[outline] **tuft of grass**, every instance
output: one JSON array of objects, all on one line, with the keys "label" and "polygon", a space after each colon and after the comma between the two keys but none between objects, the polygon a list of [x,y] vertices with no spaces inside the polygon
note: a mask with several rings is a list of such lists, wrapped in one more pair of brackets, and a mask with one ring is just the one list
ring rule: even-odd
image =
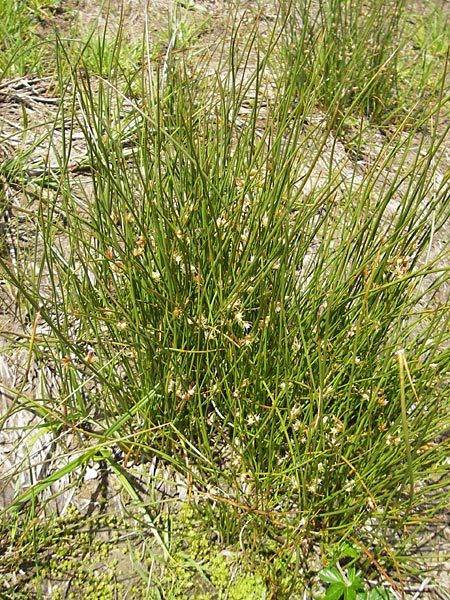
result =
[{"label": "tuft of grass", "polygon": [[[107,462],[134,503],[141,499],[125,473],[129,462],[146,464],[155,457],[183,476],[189,497],[207,523],[213,523],[224,546],[237,542],[256,567],[245,585],[276,595],[294,590],[300,569],[319,544],[355,543],[367,568],[383,576],[397,564],[395,532],[432,517],[448,502],[449,398],[448,252],[445,241],[450,208],[448,169],[446,162],[445,85],[420,119],[411,106],[379,144],[365,148],[370,131],[358,111],[374,117],[395,103],[395,48],[401,4],[377,3],[362,11],[350,2],[328,4],[314,16],[309,5],[302,7],[300,35],[304,49],[313,23],[317,44],[308,55],[298,52],[286,82],[269,69],[281,59],[276,53],[280,25],[294,31],[291,19],[281,18],[262,52],[255,29],[238,51],[239,26],[222,49],[222,62],[209,69],[206,48],[170,48],[157,59],[143,47],[139,72],[123,68],[120,33],[115,44],[94,43],[99,75],[92,75],[88,45],[71,66],[70,86],[60,77],[62,101],[55,122],[72,124],[60,154],[58,195],[50,194],[39,204],[38,235],[45,251],[34,253],[37,264],[1,257],[2,272],[19,294],[35,325],[29,346],[37,361],[51,367],[60,390],[57,396],[44,393],[33,404],[51,432],[73,431],[82,445],[79,454],[20,494],[12,508],[24,507],[57,481],[97,459]],[[75,180],[68,169],[76,130],[87,142],[87,182]],[[166,561],[172,557],[166,535],[141,503],[146,525]],[[352,148],[365,157],[363,166],[353,163],[340,147],[340,136],[347,126],[352,130]],[[365,61],[368,29],[375,38],[374,64]],[[57,63],[67,68],[68,51],[61,40]],[[65,219],[55,220],[57,206]],[[19,390],[16,400],[29,401]]]},{"label": "tuft of grass", "polygon": [[4,0],[0,6],[0,38],[1,42],[0,77],[23,76],[36,73],[41,74],[47,63],[45,59],[48,54],[48,42],[38,36],[38,27],[41,21],[51,20],[52,12],[56,8],[57,0],[34,0],[30,2],[23,0]]},{"label": "tuft of grass", "polygon": [[405,27],[405,47],[399,59],[400,66],[399,71],[400,85],[403,89],[403,95],[408,98],[420,98],[419,107],[429,98],[438,96],[441,85],[441,76],[449,48],[450,38],[450,28],[449,21],[446,15],[446,8],[442,4],[426,2],[420,14],[411,14]]},{"label": "tuft of grass", "polygon": [[384,120],[398,105],[397,68],[404,2],[380,1],[358,4],[350,0],[322,0],[316,4],[308,0],[299,0],[282,4],[282,10],[286,14],[285,49],[288,71],[297,86],[299,96],[304,98],[304,90],[313,87],[316,99],[327,111],[354,112],[370,116],[372,120]]}]

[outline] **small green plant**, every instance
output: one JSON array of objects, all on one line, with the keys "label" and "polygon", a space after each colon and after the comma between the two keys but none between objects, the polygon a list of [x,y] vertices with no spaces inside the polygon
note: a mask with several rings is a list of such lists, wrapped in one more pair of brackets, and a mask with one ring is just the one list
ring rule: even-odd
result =
[{"label": "small green plant", "polygon": [[393,598],[389,591],[380,586],[373,588],[368,592],[365,588],[361,572],[352,567],[343,570],[338,563],[336,567],[329,567],[322,569],[319,573],[319,577],[324,582],[330,584],[324,596],[320,600],[388,600]]},{"label": "small green plant", "polygon": [[[352,565],[358,561],[361,557],[361,551],[355,543],[350,543],[346,541],[340,541],[336,546],[328,548],[328,552],[329,556],[328,565],[322,568],[318,574],[320,579],[328,585],[325,595],[321,596],[319,600],[391,600],[393,597],[389,590],[380,585],[372,586],[369,592],[361,571]],[[340,565],[346,560],[347,565],[345,568]]]},{"label": "small green plant", "polygon": [[319,572],[320,579],[326,583],[330,584],[322,600],[362,600],[366,600],[367,596],[361,576],[361,572],[352,567],[343,570],[338,563],[336,567],[326,567]]}]

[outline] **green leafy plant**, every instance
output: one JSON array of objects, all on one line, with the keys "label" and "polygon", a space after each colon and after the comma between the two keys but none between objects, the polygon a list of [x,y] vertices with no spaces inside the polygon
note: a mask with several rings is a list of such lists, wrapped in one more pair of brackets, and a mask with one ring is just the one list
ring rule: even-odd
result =
[{"label": "green leafy plant", "polygon": [[319,573],[320,579],[324,582],[330,584],[324,596],[320,600],[389,600],[395,597],[386,589],[381,586],[377,586],[368,591],[366,590],[361,572],[352,567],[344,570],[338,565],[335,567],[329,567],[322,569]]},{"label": "green leafy plant", "polygon": [[[318,573],[319,578],[328,585],[325,595],[321,596],[321,600],[391,600],[394,598],[389,589],[380,585],[371,586],[369,591],[367,591],[367,582],[361,571],[352,565],[361,559],[361,549],[354,543],[350,543],[346,541],[341,541],[333,547],[328,548],[328,566],[323,567]],[[345,561],[346,567],[340,565]]]},{"label": "green leafy plant", "polygon": [[351,600],[362,599],[366,600],[367,596],[361,576],[361,572],[352,567],[344,571],[339,565],[335,567],[329,567],[322,569],[319,573],[320,580],[330,584],[323,599],[326,600]]}]

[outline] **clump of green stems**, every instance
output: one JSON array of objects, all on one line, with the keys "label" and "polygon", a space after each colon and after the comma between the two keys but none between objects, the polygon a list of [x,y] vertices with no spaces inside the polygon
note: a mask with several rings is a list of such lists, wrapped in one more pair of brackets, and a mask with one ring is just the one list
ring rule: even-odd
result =
[{"label": "clump of green stems", "polygon": [[[88,142],[89,183],[83,186],[68,174],[72,139],[65,140],[57,202],[63,207],[65,222],[55,222],[51,195],[38,218],[45,250],[31,276],[26,264],[2,259],[3,270],[21,294],[29,312],[49,326],[51,334],[32,347],[40,360],[51,361],[61,385],[61,397],[41,400],[51,428],[72,427],[98,441],[72,463],[73,469],[99,455],[118,471],[112,449],[119,448],[139,462],[158,456],[184,475],[226,540],[251,538],[255,531],[269,533],[293,549],[307,536],[362,539],[379,562],[394,526],[409,524],[409,515],[432,516],[447,496],[437,477],[448,477],[448,376],[448,255],[440,249],[450,210],[448,177],[441,177],[445,135],[438,125],[446,93],[415,123],[406,115],[388,141],[373,151],[370,164],[358,172],[340,156],[337,141],[355,100],[343,100],[344,89],[358,81],[372,112],[383,91],[371,88],[376,71],[389,62],[383,55],[364,80],[361,52],[350,74],[344,65],[325,93],[328,63],[311,54],[312,77],[300,99],[297,75],[266,82],[278,38],[277,28],[261,54],[254,32],[241,54],[236,50],[238,30],[233,31],[229,56],[214,69],[203,68],[186,52],[176,52],[174,47],[156,61],[144,49],[145,69],[125,80],[120,68],[120,42],[114,60],[108,55],[108,72],[94,78],[83,70],[83,54],[72,68],[70,109],[62,103],[58,119],[71,118]],[[58,472],[20,497],[22,503],[56,479]],[[355,145],[363,147],[365,131],[362,118]],[[314,107],[327,104],[327,111],[318,114]],[[424,499],[432,494],[434,502],[425,506]],[[241,110],[250,96],[250,110]]]},{"label": "clump of green stems", "polygon": [[2,47],[0,62],[0,82],[3,77],[20,76],[26,76],[38,72],[42,73],[43,68],[46,64],[48,44],[43,38],[39,38],[36,32],[39,20],[51,17],[52,9],[56,4],[55,0],[36,0],[30,3],[23,0],[4,0],[0,6],[0,36]]},{"label": "clump of green stems", "polygon": [[397,111],[398,90],[397,86],[400,30],[405,2],[398,1],[357,3],[350,0],[325,0],[315,3],[310,0],[296,0],[288,5],[285,38],[287,63],[294,73],[298,89],[315,85],[317,92],[317,100],[327,109],[334,105],[344,113],[350,106],[353,112],[368,115],[373,119],[386,120],[387,116]]}]

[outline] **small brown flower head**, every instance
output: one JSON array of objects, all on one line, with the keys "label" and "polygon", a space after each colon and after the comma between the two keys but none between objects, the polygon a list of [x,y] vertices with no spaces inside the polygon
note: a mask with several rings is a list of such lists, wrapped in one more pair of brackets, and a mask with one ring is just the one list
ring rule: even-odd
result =
[{"label": "small brown flower head", "polygon": [[260,319],[260,320],[258,324],[259,329],[263,329],[269,325],[270,321],[270,314],[263,318],[265,319]]},{"label": "small brown flower head", "polygon": [[390,445],[397,446],[401,444],[401,439],[399,436],[391,434],[388,434],[386,438],[386,445]]},{"label": "small brown flower head", "polygon": [[395,278],[399,278],[405,276],[409,271],[413,260],[413,256],[398,256],[393,263],[391,267],[391,271]]},{"label": "small brown flower head", "polygon": [[417,454],[422,454],[426,452],[428,452],[436,448],[439,445],[435,442],[428,442],[422,446],[417,450]]},{"label": "small brown flower head", "polygon": [[250,427],[258,423],[260,419],[260,415],[256,414],[250,414],[247,418],[246,423],[247,421],[247,426]]},{"label": "small brown flower head", "polygon": [[145,247],[147,242],[146,238],[143,234],[137,237],[135,244],[136,242],[136,246],[143,248]]},{"label": "small brown flower head", "polygon": [[389,401],[386,396],[383,389],[380,389],[377,395],[376,401],[380,406],[385,407],[389,402]]},{"label": "small brown flower head", "polygon": [[250,346],[253,340],[253,339],[252,335],[248,334],[240,341],[240,346],[242,347],[246,347]]},{"label": "small brown flower head", "polygon": [[97,357],[93,348],[92,347],[88,347],[87,352],[85,358],[85,360],[87,364],[92,364],[97,361]]}]

